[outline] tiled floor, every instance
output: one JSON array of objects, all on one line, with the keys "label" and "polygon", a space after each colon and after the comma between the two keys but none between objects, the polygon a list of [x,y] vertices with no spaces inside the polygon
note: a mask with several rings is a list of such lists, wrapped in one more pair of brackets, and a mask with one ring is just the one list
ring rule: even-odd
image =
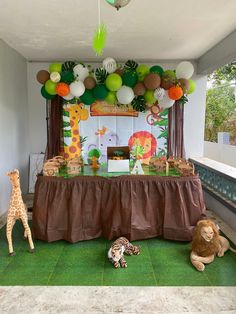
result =
[{"label": "tiled floor", "polygon": [[71,244],[63,241],[54,242],[49,244],[41,241],[35,241],[36,251],[33,255],[27,252],[28,245],[22,238],[22,229],[19,221],[14,228],[14,244],[16,256],[10,258],[7,254],[8,250],[5,235],[5,229],[1,229],[0,240],[1,245],[0,256],[0,285],[51,285],[110,286],[236,286],[236,254],[229,252],[222,258],[216,258],[214,262],[206,267],[205,272],[199,272],[193,268],[189,260],[189,243],[176,242],[159,239],[153,239],[142,241],[136,241],[135,244],[141,245],[141,254],[137,256],[127,256],[128,269],[114,269],[112,265],[108,260],[106,255],[111,242],[104,239],[98,239]]}]

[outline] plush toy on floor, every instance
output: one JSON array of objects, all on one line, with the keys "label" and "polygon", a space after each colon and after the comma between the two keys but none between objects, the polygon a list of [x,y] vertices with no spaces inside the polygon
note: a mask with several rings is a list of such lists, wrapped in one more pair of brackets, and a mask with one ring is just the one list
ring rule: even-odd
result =
[{"label": "plush toy on floor", "polygon": [[205,265],[211,263],[214,259],[216,255],[220,257],[224,256],[224,253],[229,249],[234,252],[236,251],[230,247],[229,241],[224,237],[219,235],[219,228],[210,220],[202,220],[197,223],[195,228],[193,238],[190,257],[192,265],[199,271],[204,271]]},{"label": "plush toy on floor", "polygon": [[17,219],[21,219],[22,222],[25,230],[24,233],[24,238],[28,238],[29,243],[30,247],[30,253],[34,252],[34,245],[32,240],[31,233],[28,223],[28,220],[26,207],[23,201],[21,192],[19,174],[19,172],[16,168],[12,171],[7,173],[7,176],[9,176],[12,186],[12,191],[8,213],[7,218],[6,234],[8,242],[9,248],[9,256],[12,256],[16,254],[13,250],[12,239],[12,230],[15,223]]},{"label": "plush toy on floor", "polygon": [[112,244],[108,252],[108,258],[113,264],[115,268],[119,268],[120,266],[124,268],[128,267],[127,266],[127,263],[125,259],[124,258],[124,253],[128,254],[129,255],[136,255],[140,254],[140,248],[137,246],[132,245],[125,237],[121,237],[112,243]]}]

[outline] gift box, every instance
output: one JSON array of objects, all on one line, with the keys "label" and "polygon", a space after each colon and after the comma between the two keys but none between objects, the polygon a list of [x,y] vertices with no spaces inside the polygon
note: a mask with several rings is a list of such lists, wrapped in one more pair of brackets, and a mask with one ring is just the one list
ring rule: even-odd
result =
[{"label": "gift box", "polygon": [[129,164],[130,162],[130,151],[128,146],[117,146],[115,147],[107,147],[107,156],[108,172],[130,172]]}]

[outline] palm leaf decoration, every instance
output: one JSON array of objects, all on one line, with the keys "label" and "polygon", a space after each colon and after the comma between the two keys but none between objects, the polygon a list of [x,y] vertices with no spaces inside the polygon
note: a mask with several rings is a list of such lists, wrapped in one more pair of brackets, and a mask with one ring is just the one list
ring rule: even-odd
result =
[{"label": "palm leaf decoration", "polygon": [[73,69],[76,64],[74,61],[67,61],[63,63],[62,67],[62,71],[73,71]]},{"label": "palm leaf decoration", "polygon": [[135,97],[131,103],[132,107],[133,105],[134,110],[141,112],[144,112],[146,109],[146,102],[143,96],[138,96],[136,97]]},{"label": "palm leaf decoration", "polygon": [[95,71],[95,76],[98,84],[103,84],[105,81],[108,75],[108,73],[105,69],[101,68],[97,68]]},{"label": "palm leaf decoration", "polygon": [[132,60],[128,60],[125,64],[124,69],[127,70],[133,70],[135,71],[138,66],[138,63],[136,61]]},{"label": "palm leaf decoration", "polygon": [[93,48],[97,55],[100,56],[102,55],[103,49],[105,47],[107,34],[106,28],[104,24],[100,24],[95,32],[93,40]]}]

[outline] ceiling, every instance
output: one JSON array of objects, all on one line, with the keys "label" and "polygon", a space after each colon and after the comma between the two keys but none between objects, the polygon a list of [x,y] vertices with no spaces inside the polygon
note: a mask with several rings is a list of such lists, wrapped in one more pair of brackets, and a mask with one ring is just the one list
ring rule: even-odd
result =
[{"label": "ceiling", "polygon": [[[236,0],[183,0],[179,1],[173,0],[133,0],[125,7],[117,11],[104,0],[100,0],[101,10],[101,18],[107,28],[107,43],[102,58],[110,56],[118,60],[125,60],[129,58],[148,61],[179,59],[197,59],[207,51],[236,29]],[[92,49],[92,40],[94,32],[98,24],[98,0],[0,0],[0,38],[29,60],[33,61],[76,60],[90,61],[99,60]]]}]

